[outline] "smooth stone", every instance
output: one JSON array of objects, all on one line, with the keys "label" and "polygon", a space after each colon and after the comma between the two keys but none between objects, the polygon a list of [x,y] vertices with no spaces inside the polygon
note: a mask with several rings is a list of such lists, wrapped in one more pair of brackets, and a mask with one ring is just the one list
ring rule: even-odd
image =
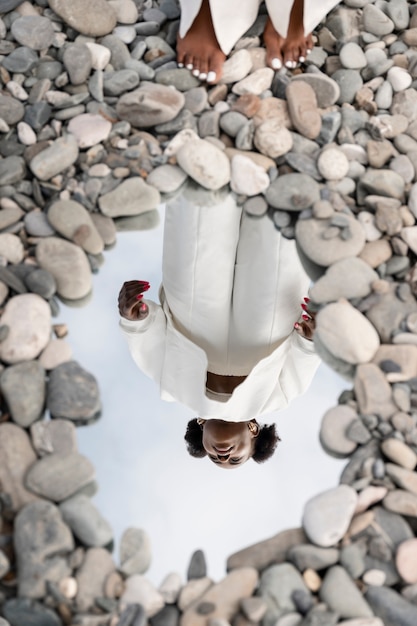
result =
[{"label": "smooth stone", "polygon": [[349,103],[353,102],[356,94],[361,88],[363,85],[363,81],[361,75],[357,70],[347,69],[340,69],[335,71],[331,77],[338,85],[340,90],[340,94],[337,100],[337,104]]},{"label": "smooth stone", "polygon": [[[296,236],[297,242],[306,256],[319,266],[327,267],[336,262],[342,259],[358,255],[364,247],[365,243],[365,234],[362,227],[355,218],[349,215],[343,215],[345,227],[349,229],[351,237],[346,239],[341,238],[340,234],[336,237],[324,240],[324,235],[327,230],[332,224],[332,218],[326,220],[310,219],[298,220],[296,227]],[[270,188],[274,186],[274,182]],[[318,199],[317,196],[314,201]]]},{"label": "smooth stone", "polygon": [[[354,364],[365,363],[373,358],[380,344],[379,335],[367,318],[345,300],[330,304],[319,312],[316,319],[316,331],[320,340],[331,354],[348,363]],[[334,331],[341,324],[345,330],[343,337]]]},{"label": "smooth stone", "polygon": [[33,423],[30,428],[30,431],[32,443],[39,457],[43,457],[47,454],[54,453],[62,455],[66,455],[70,453],[77,452],[77,438],[75,425],[67,420],[61,420],[57,419],[48,421],[43,420]]},{"label": "smooth stone", "polygon": [[4,201],[0,208],[0,230],[5,229],[12,225],[17,223],[25,214],[23,210],[18,206],[13,203],[9,206],[5,206]]},{"label": "smooth stone", "polygon": [[90,267],[88,260],[84,252],[77,245],[56,237],[49,237],[39,241],[36,248],[36,258],[40,267],[50,272],[56,281],[58,295],[69,300],[76,300],[84,297],[90,293],[92,288],[92,283]]},{"label": "smooth stone", "polygon": [[88,611],[94,607],[96,598],[104,596],[105,583],[108,578],[116,569],[112,558],[109,552],[103,548],[100,547],[96,548],[91,548],[86,551],[84,559],[76,574],[77,589],[78,589],[75,601],[78,611],[83,612]]},{"label": "smooth stone", "polygon": [[207,591],[213,584],[211,579],[207,577],[203,577],[205,578],[192,579],[182,586],[178,597],[177,604],[181,611],[185,611],[189,607]]},{"label": "smooth stone", "polygon": [[236,137],[241,130],[249,122],[245,115],[236,111],[229,111],[221,115],[219,123],[221,129],[225,132],[231,137]]},{"label": "smooth stone", "polygon": [[332,610],[336,612],[343,618],[369,617],[373,617],[373,612],[354,582],[343,567],[337,565],[332,567],[327,571],[322,583],[320,590],[320,597],[327,605]]},{"label": "smooth stone", "polygon": [[34,176],[43,181],[49,180],[69,167],[77,160],[79,152],[76,138],[73,134],[68,134],[53,141],[52,144],[37,154],[29,163],[30,168]]},{"label": "smooth stone", "polygon": [[365,297],[371,293],[372,289],[372,283],[379,278],[377,273],[366,263],[361,259],[357,257],[349,257],[335,262],[327,269],[325,274],[317,281],[313,285],[310,290],[310,296],[316,303],[325,303],[338,300],[340,298],[352,299]]},{"label": "smooth stone", "polygon": [[26,173],[26,169],[24,160],[18,156],[10,156],[3,158],[0,162],[0,185],[11,185],[17,183],[23,179]]},{"label": "smooth stone", "polygon": [[339,550],[332,548],[323,548],[309,544],[302,544],[291,547],[288,552],[287,557],[292,563],[294,563],[298,570],[304,572],[309,569],[317,571],[324,569],[336,564],[339,559]]},{"label": "smooth stone", "polygon": [[90,74],[92,67],[92,56],[89,48],[84,43],[78,44],[70,44],[65,48],[62,60],[67,71],[72,85],[80,85],[86,82]]},{"label": "smooth stone", "polygon": [[381,345],[376,354],[373,360],[381,369],[385,371],[385,364],[391,364],[386,373],[387,382],[397,382],[406,381],[417,376],[417,346],[413,345],[398,345]]},{"label": "smooth stone", "polygon": [[292,77],[292,81],[300,80],[308,83],[313,89],[316,95],[317,103],[318,107],[324,109],[333,105],[338,101],[340,94],[340,88],[336,81],[324,74],[320,73],[304,73],[304,74]]},{"label": "smooth stone", "polygon": [[260,217],[265,215],[268,209],[268,205],[263,196],[254,196],[247,199],[244,204],[243,207],[246,213],[255,217]]},{"label": "smooth stone", "polygon": [[166,164],[158,167],[153,170],[152,171],[147,178],[147,183],[152,186],[162,193],[172,193],[178,190],[187,178],[186,173],[179,167],[174,165]]},{"label": "smooth stone", "polygon": [[357,420],[357,413],[349,405],[339,405],[328,410],[323,416],[320,429],[320,442],[324,449],[327,453],[338,458],[344,458],[350,455],[356,449],[357,445],[354,441],[350,440],[347,433],[349,426]]},{"label": "smooth stone", "polygon": [[270,567],[263,571],[261,575],[258,594],[262,597],[268,608],[264,620],[268,624],[276,623],[276,620],[282,615],[289,612],[295,611],[297,607],[294,601],[294,593],[300,591],[304,592],[310,596],[309,590],[306,586],[302,576],[292,564],[288,563],[281,563]]},{"label": "smooth stone", "polygon": [[79,494],[64,500],[59,506],[64,522],[69,526],[74,535],[84,546],[91,547],[104,547],[111,543],[113,539],[113,533],[109,524],[102,516],[89,497],[83,494]]},{"label": "smooth stone", "polygon": [[135,3],[131,0],[109,0],[109,3],[115,12],[116,14],[117,22],[123,24],[135,24],[138,20],[138,9]]},{"label": "smooth stone", "polygon": [[64,455],[52,453],[40,459],[35,463],[31,467],[26,475],[25,480],[26,487],[38,495],[56,502],[60,502],[70,497],[92,481],[95,476],[95,471],[89,460],[85,457],[77,453],[71,453]]},{"label": "smooth stone", "polygon": [[117,113],[120,119],[129,121],[135,128],[146,128],[165,123],[174,119],[179,113],[184,106],[185,100],[184,95],[177,90],[163,85],[157,85],[153,83],[145,83],[138,88],[131,92],[123,94],[119,99],[116,106]]},{"label": "smooth stone", "polygon": [[309,139],[316,139],[320,133],[322,124],[322,119],[318,107],[316,95],[312,86],[306,82],[302,81],[291,81],[286,88],[286,95],[289,113],[293,125],[300,134]]},{"label": "smooth stone", "polygon": [[382,587],[370,587],[365,593],[365,598],[376,616],[382,619],[384,626],[413,626],[417,621],[417,607],[403,598],[401,595],[389,587],[384,586]]},{"label": "smooth stone", "polygon": [[395,413],[396,408],[392,400],[392,396],[391,387],[379,367],[372,363],[365,363],[358,366],[356,372],[354,388],[360,412],[365,415],[377,414],[382,418],[386,419]]},{"label": "smooth stone", "polygon": [[165,604],[175,604],[177,600],[183,585],[181,575],[176,572],[171,572],[165,576],[158,589],[164,599]]},{"label": "smooth stone", "polygon": [[317,168],[324,179],[332,181],[341,179],[347,175],[349,170],[349,162],[345,154],[337,148],[330,147],[321,151],[317,161]]},{"label": "smooth stone", "polygon": [[107,66],[110,61],[111,53],[110,49],[100,44],[94,42],[86,41],[85,44],[90,52],[91,60],[91,65],[92,69],[97,70],[104,70]]},{"label": "smooth stone", "polygon": [[265,196],[269,204],[275,208],[293,211],[300,211],[313,205],[319,198],[319,185],[314,179],[305,174],[292,173],[280,176],[272,183],[266,192]]},{"label": "smooth stone", "polygon": [[223,65],[222,76],[219,84],[227,84],[239,82],[245,78],[250,72],[252,68],[252,58],[250,52],[245,48],[238,50],[227,59]]},{"label": "smooth stone", "polygon": [[89,212],[79,203],[72,200],[59,200],[50,205],[47,215],[49,222],[59,234],[77,244],[87,253],[94,254],[98,254],[102,252],[104,248],[104,243],[99,234],[92,220]]},{"label": "smooth stone", "polygon": [[395,198],[402,200],[404,195],[405,182],[399,174],[390,170],[383,169],[375,170],[369,169],[362,178],[360,182],[363,187],[369,194],[373,194]]},{"label": "smooth stone", "polygon": [[93,213],[91,216],[93,222],[101,238],[106,246],[112,246],[116,241],[116,229],[113,220],[109,217],[102,215],[99,213]]},{"label": "smooth stone", "polygon": [[272,81],[274,76],[274,72],[271,68],[265,67],[255,71],[248,76],[234,84],[232,88],[232,93],[239,95],[249,94],[259,95],[263,92],[271,87]]},{"label": "smooth stone", "polygon": [[176,87],[174,88],[181,92],[186,92],[191,89],[199,87],[200,81],[192,75],[190,71],[185,68],[180,68],[178,69],[167,69],[158,71],[155,76],[155,83],[163,85]]},{"label": "smooth stone", "polygon": [[10,622],[0,617],[0,626],[61,626],[62,622],[56,612],[49,608],[45,607],[42,603],[26,598],[11,598],[4,603],[3,608],[3,612],[5,616]]},{"label": "smooth stone", "polygon": [[[46,392],[45,377],[45,369],[36,361],[29,361],[16,364],[5,369],[2,373],[0,379],[0,388],[9,409],[13,421],[18,425],[25,428],[41,417],[43,413]],[[21,394],[22,386],[25,390],[25,394]]]},{"label": "smooth stone", "polygon": [[278,118],[272,118],[266,120],[256,127],[254,138],[254,144],[261,153],[273,159],[274,159],[285,154],[291,150],[293,146],[293,140],[290,132],[282,123]]},{"label": "smooth stone", "polygon": [[36,460],[36,456],[27,433],[21,428],[11,422],[0,423],[0,454],[2,461],[0,464],[0,479],[3,491],[8,494],[10,498],[12,511],[16,513],[25,505],[31,502],[38,500],[37,496],[26,489],[24,485],[24,477],[28,469]]},{"label": "smooth stone", "polygon": [[409,584],[413,584],[417,583],[417,539],[409,539],[398,546],[395,558],[395,563],[397,570],[403,581]]},{"label": "smooth stone", "polygon": [[340,50],[339,55],[340,61],[346,69],[360,69],[364,68],[367,64],[367,60],[365,56],[361,47],[357,43],[353,42],[349,42],[344,44]]},{"label": "smooth stone", "polygon": [[55,280],[51,273],[42,269],[36,268],[25,277],[24,282],[29,291],[37,294],[46,299],[50,299],[56,292],[56,285]]},{"label": "smooth stone", "polygon": [[14,533],[14,543],[17,559],[17,572],[18,592],[19,596],[38,599],[45,597],[47,581],[57,583],[63,578],[70,575],[71,571],[67,563],[67,557],[74,547],[74,541],[70,530],[64,523],[58,509],[52,503],[44,501],[28,503],[18,514],[15,520]]},{"label": "smooth stone", "polygon": [[207,616],[198,610],[206,607],[211,609],[208,614],[210,619],[223,618],[229,621],[237,611],[241,600],[252,595],[258,583],[258,572],[252,568],[241,568],[231,572],[222,580],[208,589],[201,598],[200,598],[183,613],[181,621],[181,626],[205,626],[207,623]]},{"label": "smooth stone", "polygon": [[385,508],[390,511],[397,513],[403,516],[417,517],[417,497],[416,495],[403,490],[393,490],[388,493],[383,502]]},{"label": "smooth stone", "polygon": [[120,545],[120,564],[119,569],[126,577],[134,574],[144,574],[150,567],[152,555],[151,552],[151,544],[149,536],[144,530],[137,528],[127,528],[124,532],[121,538]]},{"label": "smooth stone", "polygon": [[394,438],[387,438],[381,444],[381,450],[389,459],[398,465],[412,471],[417,463],[417,454],[408,446],[403,442]]},{"label": "smooth stone", "polygon": [[339,486],[321,493],[307,501],[304,508],[303,515],[303,527],[310,540],[315,544],[322,547],[330,547],[335,545],[345,534],[350,524],[357,502],[357,492],[348,485],[339,485]]},{"label": "smooth stone", "polygon": [[363,24],[366,31],[375,35],[378,37],[382,37],[391,33],[394,29],[394,23],[383,11],[372,4],[366,4],[363,10]]},{"label": "smooth stone", "polygon": [[112,126],[111,122],[100,115],[86,113],[72,118],[68,125],[68,132],[72,133],[77,140],[78,147],[82,149],[91,147],[108,139]]},{"label": "smooth stone", "polygon": [[231,168],[229,160],[224,152],[206,140],[196,140],[190,139],[184,146],[180,148],[176,155],[178,165],[194,180],[206,189],[217,190],[224,186],[230,181],[231,173]]},{"label": "smooth stone", "polygon": [[63,19],[66,24],[78,32],[91,37],[100,37],[108,34],[116,27],[116,13],[107,1],[103,0],[93,0],[86,6],[83,0],[50,0],[49,5],[52,10]]},{"label": "smooth stone", "polygon": [[53,29],[51,21],[45,17],[33,15],[25,15],[14,20],[11,26],[11,32],[13,36],[20,45],[28,47],[33,50],[40,50],[49,48],[53,43],[55,31]]},{"label": "smooth stone", "polygon": [[7,260],[8,263],[15,264],[19,264],[23,260],[24,256],[24,250],[23,245],[19,237],[11,233],[0,233],[0,256]]},{"label": "smooth stone", "polygon": [[406,89],[411,86],[412,82],[412,77],[409,72],[405,69],[401,67],[394,66],[389,69],[387,73],[387,78],[393,89],[395,93]]},{"label": "smooth stone", "polygon": [[120,183],[116,188],[109,192],[100,196],[98,202],[101,211],[106,217],[135,216],[156,208],[160,203],[160,194],[158,190],[145,182],[142,178],[135,176]]},{"label": "smooth stone", "polygon": [[[163,597],[150,581],[148,581],[143,575],[135,574],[128,577],[125,582],[125,588],[120,600],[120,608],[122,609],[128,605],[133,603],[142,605],[148,617],[152,617],[158,613],[164,606],[164,601]],[[184,615],[182,619],[184,620]]]},{"label": "smooth stone", "polygon": [[408,491],[417,495],[417,473],[411,469],[407,469],[398,465],[394,459],[394,463],[386,463],[385,467],[387,474],[394,482],[398,486]]},{"label": "smooth stone", "polygon": [[37,140],[36,134],[29,124],[23,121],[22,121],[17,124],[17,131],[19,142],[27,146],[35,144]]},{"label": "smooth stone", "polygon": [[0,319],[0,325],[9,327],[8,336],[0,344],[0,353],[2,361],[12,364],[22,361],[29,361],[37,357],[47,344],[49,340],[51,320],[50,306],[39,296],[35,294],[22,294],[13,297],[7,302]]},{"label": "smooth stone", "polygon": [[104,95],[112,97],[119,96],[130,91],[139,85],[140,80],[137,72],[132,69],[122,69],[112,72],[105,72],[103,75],[103,89]]},{"label": "smooth stone", "polygon": [[285,530],[270,538],[257,543],[233,554],[227,559],[227,571],[243,567],[253,567],[259,570],[264,570],[270,565],[285,561],[286,557],[287,551],[293,547],[306,542],[307,540],[305,533],[301,528],[296,528]]},{"label": "smooth stone", "polygon": [[244,156],[238,155],[234,155],[231,161],[231,180],[230,185],[232,190],[236,193],[248,196],[255,196],[265,191],[269,186],[270,180],[268,175],[261,166],[257,165],[250,159]]},{"label": "smooth stone", "polygon": [[99,415],[101,409],[98,386],[95,377],[84,369],[75,361],[72,361],[62,364],[51,371],[49,375],[49,381],[47,395],[47,407],[53,418],[59,418],[72,420],[75,423],[83,424],[96,419]]},{"label": "smooth stone", "polygon": [[192,555],[188,566],[187,573],[187,580],[189,580],[205,578],[207,574],[207,565],[205,556],[204,552],[200,549],[194,551]]}]

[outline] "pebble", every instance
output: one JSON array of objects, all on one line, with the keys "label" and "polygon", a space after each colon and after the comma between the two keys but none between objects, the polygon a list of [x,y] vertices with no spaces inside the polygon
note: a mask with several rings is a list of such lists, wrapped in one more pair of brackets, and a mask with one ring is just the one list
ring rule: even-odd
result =
[{"label": "pebble", "polygon": [[373,363],[365,363],[359,365],[356,370],[354,385],[356,397],[360,411],[363,415],[370,415],[374,414],[379,416],[383,419],[387,419],[397,411],[392,399],[391,387],[387,381],[385,376],[378,366]]},{"label": "pebble", "polygon": [[268,623],[273,623],[285,613],[296,610],[296,606],[294,602],[294,592],[301,591],[307,593],[310,597],[310,593],[301,575],[295,567],[289,563],[281,563],[271,566],[262,573],[258,592],[268,607],[264,620]]},{"label": "pebble", "polygon": [[38,456],[42,457],[47,454],[55,452],[57,454],[65,455],[73,452],[77,452],[77,445],[75,427],[72,423],[67,420],[56,419],[47,422],[43,421],[38,421],[32,424],[30,428],[30,433],[33,446]]},{"label": "pebble", "polygon": [[347,69],[361,69],[367,66],[367,62],[366,57],[361,47],[357,43],[353,42],[348,42],[343,45],[340,50],[339,54],[339,58],[342,65]]},{"label": "pebble", "polygon": [[381,450],[390,460],[403,467],[409,470],[413,470],[417,463],[417,455],[412,449],[400,440],[392,438],[387,438],[381,444]]},{"label": "pebble", "polygon": [[[24,428],[29,426],[41,417],[43,413],[45,398],[45,369],[36,361],[28,361],[26,362],[18,363],[4,370],[0,378],[0,387],[14,422]],[[25,393],[22,397],[21,390],[23,386],[25,389]]]},{"label": "pebble", "polygon": [[95,473],[93,467],[87,458],[77,453],[71,453],[64,456],[57,454],[50,454],[37,461],[29,470],[25,478],[25,483],[28,489],[41,496],[56,502],[60,502],[73,495],[93,480]]},{"label": "pebble", "polygon": [[340,298],[352,299],[365,297],[371,293],[372,289],[372,284],[378,277],[377,273],[366,263],[361,259],[357,257],[350,257],[340,260],[334,263],[328,268],[323,276],[314,284],[310,290],[310,295],[313,300],[318,303],[325,303],[338,300]]},{"label": "pebble", "polygon": [[227,59],[224,64],[223,67],[222,77],[220,83],[225,84],[235,83],[244,79],[250,72],[252,68],[252,58],[250,52],[246,49],[238,50]]},{"label": "pebble", "polygon": [[68,131],[76,137],[79,149],[87,148],[95,145],[107,139],[110,133],[112,126],[111,122],[103,117],[102,115],[97,115],[86,113],[72,118],[68,125]]},{"label": "pebble", "polygon": [[184,146],[180,148],[176,154],[177,161],[180,167],[196,182],[206,189],[213,190],[218,190],[229,182],[231,177],[231,169],[229,160],[225,154],[218,148],[206,140],[196,139],[197,140],[190,139]]},{"label": "pebble", "polygon": [[116,14],[110,4],[104,0],[95,0],[86,8],[82,0],[75,0],[71,2],[68,0],[51,0],[50,4],[50,8],[58,15],[70,26],[78,32],[91,37],[98,37],[103,36],[111,32],[116,25]]},{"label": "pebble", "polygon": [[69,134],[64,137],[56,139],[52,144],[40,152],[30,161],[29,165],[32,172],[36,177],[43,181],[49,180],[58,174],[64,171],[76,161],[79,153],[76,139],[74,135]]},{"label": "pebble", "polygon": [[292,81],[300,80],[309,84],[313,89],[315,93],[318,107],[324,109],[333,105],[337,102],[340,96],[340,88],[337,82],[324,74],[318,73],[307,73],[292,77]]},{"label": "pebble", "polygon": [[271,68],[265,67],[252,72],[250,75],[235,83],[232,88],[232,93],[239,95],[250,94],[259,95],[263,92],[271,87],[272,81],[274,76],[274,72]]},{"label": "pebble", "polygon": [[350,425],[354,423],[357,419],[357,415],[355,411],[347,405],[339,405],[327,411],[323,416],[320,429],[320,442],[326,452],[337,458],[344,458],[351,455],[357,446],[356,442],[352,440],[346,435]]},{"label": "pebble", "polygon": [[69,527],[77,539],[86,547],[104,547],[110,544],[113,538],[113,533],[109,524],[103,517],[87,496],[82,494],[77,494],[60,503],[59,509],[62,515],[63,520]]},{"label": "pebble", "polygon": [[337,487],[321,493],[307,501],[304,507],[302,524],[305,531],[310,540],[317,546],[326,547],[330,547],[336,545],[343,536],[348,528],[357,503],[357,494],[349,485],[340,485]]},{"label": "pebble", "polygon": [[95,598],[104,596],[105,583],[108,578],[115,570],[115,565],[109,552],[103,548],[99,547],[97,548],[91,548],[86,551],[85,556],[76,574],[77,592],[75,600],[78,611],[85,612],[92,608],[95,604]]},{"label": "pebble", "polygon": [[399,92],[404,90],[411,86],[412,82],[412,77],[406,69],[400,67],[394,66],[389,69],[387,73],[387,78],[392,87],[395,92]]},{"label": "pebble", "polygon": [[0,423],[0,451],[2,462],[0,465],[0,479],[4,492],[9,494],[11,510],[16,513],[25,505],[38,499],[37,496],[26,489],[23,480],[28,468],[35,462],[36,457],[29,438],[25,430],[10,422]]},{"label": "pebble", "polygon": [[36,248],[36,258],[41,268],[49,272],[54,277],[57,287],[57,293],[64,298],[71,300],[76,300],[84,297],[91,292],[92,284],[90,267],[85,253],[76,245],[72,243],[56,237],[50,237],[40,240]]},{"label": "pebble", "polygon": [[340,94],[337,100],[337,104],[349,103],[353,102],[356,94],[361,88],[363,85],[362,77],[358,71],[350,69],[340,69],[333,73],[331,77],[337,84],[340,90]]},{"label": "pebble", "polygon": [[1,619],[0,626],[9,626],[14,623],[17,626],[23,626],[31,622],[35,626],[58,626],[62,623],[55,611],[45,607],[38,602],[25,598],[13,598],[4,602],[3,614],[11,622]]},{"label": "pebble", "polygon": [[283,126],[281,121],[275,117],[271,119],[268,119],[256,127],[254,138],[254,144],[261,153],[273,159],[275,159],[285,154],[290,151],[293,145],[293,140],[291,134],[287,128]]},{"label": "pebble", "polygon": [[365,592],[365,597],[375,614],[382,619],[384,626],[397,626],[400,622],[405,626],[411,626],[417,621],[417,607],[403,599],[400,594],[390,588],[385,587],[371,587]]},{"label": "pebble", "polygon": [[337,148],[333,148],[329,147],[321,152],[317,161],[317,166],[320,173],[326,180],[339,180],[347,175],[349,168],[349,161],[343,152]]},{"label": "pebble", "polygon": [[372,610],[344,568],[336,564],[328,570],[323,580],[319,593],[320,597],[327,605],[332,610],[336,612],[343,618],[370,617],[374,616]]},{"label": "pebble", "polygon": [[119,99],[116,106],[117,113],[120,119],[128,121],[133,127],[140,128],[147,128],[168,122],[174,119],[184,106],[185,99],[183,94],[177,90],[163,85],[157,85],[153,83],[144,83],[138,88],[130,92],[123,94]]},{"label": "pebble", "polygon": [[35,294],[22,294],[12,298],[7,302],[0,319],[0,325],[9,327],[8,335],[0,344],[0,353],[2,361],[11,364],[23,361],[29,361],[37,357],[46,346],[49,340],[51,319],[51,314],[49,306],[41,297]]},{"label": "pebble", "polygon": [[176,572],[173,572],[167,575],[166,575],[158,589],[159,593],[163,596],[165,604],[175,604],[176,602],[182,587],[182,580],[180,574]]},{"label": "pebble", "polygon": [[[269,187],[270,181],[269,177],[262,167],[256,164],[250,159],[241,155],[234,155],[231,161],[231,178],[230,185],[232,190],[236,193],[248,196],[255,196],[264,192]],[[0,242],[0,254],[1,252],[1,240]]]},{"label": "pebble", "polygon": [[97,382],[93,375],[86,371],[75,361],[69,361],[58,366],[50,372],[47,396],[47,407],[52,417],[72,420],[76,424],[84,424],[95,420],[99,416],[101,408]]},{"label": "pebble", "polygon": [[150,538],[144,530],[136,528],[129,528],[124,531],[121,539],[120,548],[120,570],[126,577],[134,574],[144,574],[148,569],[151,562],[151,547]]},{"label": "pebble", "polygon": [[160,195],[158,190],[146,183],[143,179],[136,176],[128,179],[122,182],[113,190],[100,196],[99,199],[99,206],[102,213],[107,217],[132,216],[138,215],[156,208],[160,202]]},{"label": "pebble", "polygon": [[295,174],[286,174],[277,178],[269,187],[266,192],[265,196],[269,204],[275,208],[293,211],[300,211],[313,205],[319,198],[319,185],[314,179],[305,174],[293,173]]},{"label": "pebble", "polygon": [[163,608],[164,604],[163,596],[157,590],[146,578],[138,574],[135,574],[128,577],[125,582],[125,589],[120,599],[121,609],[131,603],[141,604],[145,610],[147,616],[152,617],[158,613]]},{"label": "pebble", "polygon": [[306,82],[300,81],[291,81],[286,88],[286,95],[288,106],[289,115],[294,126],[299,133],[309,139],[313,139],[317,138],[321,131],[322,121],[318,106],[315,92],[312,86]]},{"label": "pebble", "polygon": [[175,193],[187,179],[187,174],[179,167],[174,165],[166,164],[154,169],[147,178],[147,183],[155,188],[162,193]]}]

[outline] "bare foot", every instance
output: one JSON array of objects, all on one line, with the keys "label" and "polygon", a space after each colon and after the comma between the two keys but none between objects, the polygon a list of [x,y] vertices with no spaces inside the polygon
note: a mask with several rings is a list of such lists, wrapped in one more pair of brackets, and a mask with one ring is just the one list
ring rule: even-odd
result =
[{"label": "bare foot", "polygon": [[177,60],[179,68],[183,66],[192,71],[193,75],[197,77],[201,80],[211,84],[216,84],[220,79],[222,75],[222,69],[226,56],[222,51],[217,40],[214,29],[208,0],[203,0],[201,6],[200,10],[193,23],[184,38],[177,37]]},{"label": "bare foot", "polygon": [[265,44],[267,51],[267,63],[275,70],[280,69],[284,64],[287,68],[294,69],[300,63],[304,62],[307,56],[311,51],[313,47],[312,34],[305,36],[303,22],[303,10],[304,0],[295,0],[290,15],[290,20],[286,39],[280,36],[275,29],[270,18],[268,18],[263,35]]}]

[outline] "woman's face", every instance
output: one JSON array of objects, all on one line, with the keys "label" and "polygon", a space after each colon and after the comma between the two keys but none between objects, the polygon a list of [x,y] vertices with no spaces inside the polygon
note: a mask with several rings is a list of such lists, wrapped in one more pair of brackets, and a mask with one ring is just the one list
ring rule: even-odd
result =
[{"label": "woman's face", "polygon": [[252,456],[254,439],[257,433],[252,433],[248,426],[248,422],[228,422],[221,420],[210,419],[206,421],[203,426],[203,445],[211,461],[222,468],[229,469],[237,467],[243,464]]}]

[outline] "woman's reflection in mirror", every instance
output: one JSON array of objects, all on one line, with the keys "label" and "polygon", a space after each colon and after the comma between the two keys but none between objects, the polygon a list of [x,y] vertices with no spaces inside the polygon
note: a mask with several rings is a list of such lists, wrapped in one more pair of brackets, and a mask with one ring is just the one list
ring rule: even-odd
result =
[{"label": "woman's reflection in mirror", "polygon": [[119,295],[120,325],[134,360],[141,370],[159,384],[163,400],[180,402],[194,411],[199,417],[188,422],[185,438],[188,451],[194,457],[207,457],[222,469],[239,467],[250,458],[259,463],[271,457],[279,440],[275,425],[259,424],[258,418],[282,409],[308,388],[320,362],[311,340],[314,332],[314,313],[309,310],[309,300],[306,296],[310,281],[299,260],[294,241],[283,238],[268,217],[255,218],[248,216],[236,202],[234,194],[225,190],[211,192],[189,184],[180,195],[167,204],[165,215],[162,280],[159,295],[160,305],[143,297],[149,286],[147,281],[132,280],[124,283]]}]

